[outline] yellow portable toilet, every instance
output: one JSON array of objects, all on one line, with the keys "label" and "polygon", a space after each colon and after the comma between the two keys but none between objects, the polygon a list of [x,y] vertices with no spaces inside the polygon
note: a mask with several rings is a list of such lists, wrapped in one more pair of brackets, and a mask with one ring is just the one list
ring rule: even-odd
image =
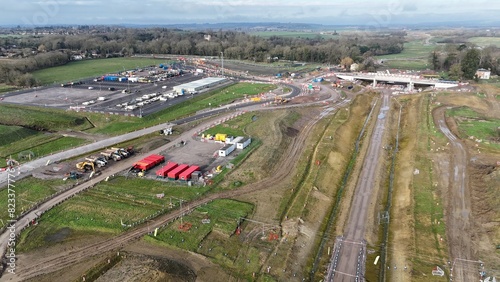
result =
[{"label": "yellow portable toilet", "polygon": [[227,135],[228,134],[225,134],[217,133],[215,137],[215,141],[220,141],[225,142]]}]

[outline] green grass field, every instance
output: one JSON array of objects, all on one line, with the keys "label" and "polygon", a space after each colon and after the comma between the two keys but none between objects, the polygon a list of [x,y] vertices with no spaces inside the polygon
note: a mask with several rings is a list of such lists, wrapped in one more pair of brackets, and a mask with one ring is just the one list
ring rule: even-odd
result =
[{"label": "green grass field", "polygon": [[498,47],[500,47],[500,37],[473,37],[468,39],[468,41],[477,45],[481,47],[486,47],[492,45]]},{"label": "green grass field", "polygon": [[[56,235],[62,228],[68,228],[76,234],[95,232],[105,234],[118,234],[124,230],[121,224],[122,219],[124,224],[133,224],[159,212],[163,209],[168,210],[170,206],[170,197],[176,197],[172,199],[173,207],[179,207],[179,198],[188,201],[200,197],[208,191],[209,187],[194,187],[181,186],[170,183],[138,178],[117,177],[107,182],[101,182],[93,188],[81,193],[52,209],[43,215],[39,225],[23,233],[20,244],[22,250],[27,250],[51,243],[46,240],[46,236]],[[166,195],[162,200],[154,195],[163,193]]]},{"label": "green grass field", "polygon": [[76,113],[69,113],[65,111],[48,108],[35,107],[15,105],[0,105],[0,119],[4,125],[16,125],[41,130],[47,130],[54,131],[71,129],[74,130],[82,130],[90,128],[92,126],[83,116]]},{"label": "green grass field", "polygon": [[453,116],[457,122],[458,126],[459,138],[466,139],[472,136],[476,139],[482,140],[488,147],[492,147],[496,149],[500,149],[500,144],[496,143],[489,143],[490,139],[500,137],[498,130],[500,126],[500,120],[493,120],[487,119],[471,109],[467,107],[463,107],[452,109],[447,111],[447,116]]},{"label": "green grass field", "polygon": [[229,120],[223,123],[224,124],[217,125],[203,132],[205,134],[210,134],[213,136],[218,133],[225,134],[229,136],[246,136],[244,129],[248,124],[253,122],[252,117],[256,114],[252,113],[248,113],[239,116],[235,118]]},{"label": "green grass field", "polygon": [[[253,211],[253,205],[251,204],[228,199],[216,200],[196,209],[190,214],[183,217],[181,222],[191,224],[191,228],[186,231],[179,228],[181,223],[180,219],[170,224],[158,232],[157,236],[151,235],[146,237],[145,240],[159,245],[172,246],[183,249],[202,254],[225,268],[229,269],[232,273],[239,277],[251,278],[252,272],[258,272],[261,263],[260,258],[259,251],[252,242],[245,242],[237,235],[232,235],[235,231],[241,218],[248,216]],[[210,219],[209,223],[202,223],[202,219]]]},{"label": "green grass field", "polygon": [[[248,203],[239,202],[234,200],[225,199],[221,199],[209,203],[198,208],[192,213],[183,217],[183,223],[189,223],[193,225],[190,230],[186,232],[179,229],[180,219],[169,225],[157,235],[155,239],[177,247],[186,249],[192,251],[196,251],[204,238],[211,232],[215,230],[228,237],[235,232],[238,222],[241,217],[246,217],[253,209],[253,205]],[[204,224],[200,221],[207,218],[210,219],[210,223]]]},{"label": "green grass field", "polygon": [[[40,133],[37,131],[18,126],[10,126],[0,125],[0,147],[4,146],[16,141],[37,135]],[[1,152],[0,155],[2,155]]]},{"label": "green grass field", "polygon": [[[72,181],[64,182],[61,180],[42,180],[29,177],[16,181],[14,184],[15,187],[9,187],[15,191],[16,215],[19,215],[33,205],[48,196],[52,195],[60,189],[66,187],[72,183]],[[3,188],[0,192],[0,203],[7,203],[8,190]],[[5,223],[8,218],[7,208],[2,208],[0,211],[0,218]]]},{"label": "green grass field", "polygon": [[435,46],[431,45],[424,45],[422,41],[412,41],[404,44],[404,49],[401,53],[397,54],[378,56],[374,57],[379,60],[383,60],[385,65],[390,68],[403,69],[410,69],[421,70],[427,68],[429,54],[434,50]]},{"label": "green grass field", "polygon": [[16,90],[17,88],[17,87],[4,84],[0,84],[0,94]]},{"label": "green grass field", "polygon": [[[113,135],[132,131],[164,122],[171,121],[194,114],[198,111],[208,108],[212,108],[227,104],[237,99],[242,98],[246,95],[254,95],[271,90],[276,88],[276,85],[243,83],[239,83],[213,92],[195,96],[191,99],[178,104],[156,113],[142,118],[126,118],[119,116],[110,116],[105,119],[103,115],[97,115],[89,116],[89,118],[96,127],[87,132]],[[94,121],[94,117],[100,119]]]},{"label": "green grass field", "polygon": [[320,32],[304,32],[284,31],[263,31],[259,32],[253,32],[250,34],[261,37],[268,38],[272,36],[276,36],[288,38],[308,38],[310,39],[315,38],[319,36],[323,39],[327,39],[338,38],[339,36],[340,35],[324,34],[320,34]]},{"label": "green grass field", "polygon": [[48,84],[66,82],[101,75],[112,72],[119,72],[125,70],[163,63],[166,60],[150,58],[131,58],[126,57],[122,58],[99,59],[78,61],[71,62],[63,66],[49,68],[33,72],[34,77],[39,80],[43,85]]},{"label": "green grass field", "polygon": [[34,130],[16,126],[6,126],[0,125],[0,166],[6,166],[5,158],[12,156],[15,159],[19,161],[26,161],[30,159],[21,159],[20,153],[27,151],[33,152],[35,158],[43,156],[59,151],[77,146],[85,143],[86,141],[82,139],[70,137],[64,137],[61,135],[49,133],[45,134]]}]

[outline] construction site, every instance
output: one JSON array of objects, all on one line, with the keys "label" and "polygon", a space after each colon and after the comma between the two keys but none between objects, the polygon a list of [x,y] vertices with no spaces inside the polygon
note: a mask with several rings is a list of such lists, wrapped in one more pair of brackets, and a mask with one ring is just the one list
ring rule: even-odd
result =
[{"label": "construction site", "polygon": [[[77,155],[67,161],[46,161],[30,174],[37,180],[58,191],[42,202],[34,200],[35,189],[23,191],[33,203],[22,216],[32,223],[20,231],[18,260],[19,276],[4,276],[13,281],[53,281],[55,276],[70,281],[168,281],[225,281],[445,281],[493,281],[497,276],[499,233],[497,199],[500,160],[494,128],[500,119],[496,88],[477,86],[477,95],[452,89],[448,92],[416,91],[400,94],[401,89],[368,86],[358,81],[341,81],[329,71],[315,71],[276,89],[240,99],[222,106],[214,116],[201,116],[209,111],[201,110],[185,121],[160,126],[147,135]],[[192,83],[167,90],[185,97],[229,81],[210,78],[201,84]],[[23,163],[11,158],[6,163],[11,167],[22,167]]]}]

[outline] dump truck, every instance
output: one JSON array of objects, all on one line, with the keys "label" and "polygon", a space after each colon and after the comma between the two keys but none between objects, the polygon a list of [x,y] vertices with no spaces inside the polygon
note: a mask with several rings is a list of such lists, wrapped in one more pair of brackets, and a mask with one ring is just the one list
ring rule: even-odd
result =
[{"label": "dump truck", "polygon": [[126,158],[130,156],[129,152],[123,148],[118,148],[112,147],[111,150],[113,150],[123,158]]},{"label": "dump truck", "polygon": [[109,149],[102,152],[101,151],[101,155],[105,156],[108,159],[113,159],[114,161],[118,161],[122,159],[121,155],[115,152],[115,150],[111,149]]},{"label": "dump truck", "polygon": [[99,167],[105,167],[103,166],[107,165],[107,159],[106,161],[104,157],[99,157],[92,156],[85,158],[86,161],[91,162],[98,166]]}]

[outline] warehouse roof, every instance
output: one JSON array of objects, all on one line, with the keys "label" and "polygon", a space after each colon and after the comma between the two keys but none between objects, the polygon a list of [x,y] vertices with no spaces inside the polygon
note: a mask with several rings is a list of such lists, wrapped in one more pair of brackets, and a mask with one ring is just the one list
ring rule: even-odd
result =
[{"label": "warehouse roof", "polygon": [[226,82],[226,78],[212,77],[208,77],[210,78],[206,78],[199,80],[183,84],[176,86],[175,88],[179,89],[183,89],[198,88],[215,84],[224,82],[225,80]]}]

